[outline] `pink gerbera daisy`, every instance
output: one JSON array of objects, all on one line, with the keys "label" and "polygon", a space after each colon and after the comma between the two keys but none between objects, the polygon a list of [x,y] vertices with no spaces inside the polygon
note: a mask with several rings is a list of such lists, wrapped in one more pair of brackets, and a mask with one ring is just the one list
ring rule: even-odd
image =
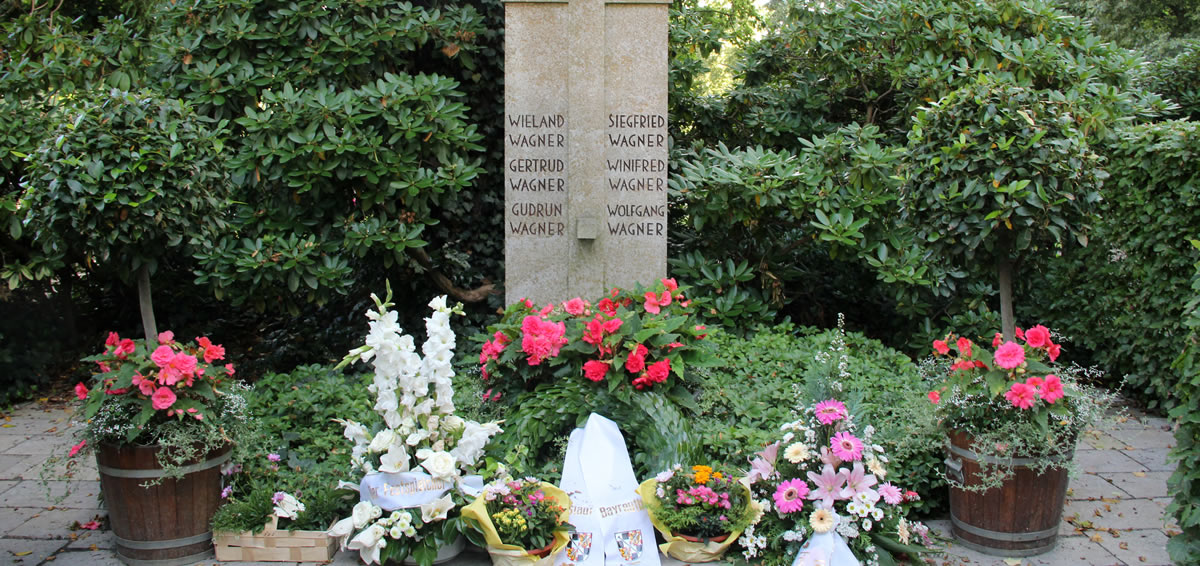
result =
[{"label": "pink gerbera daisy", "polygon": [[844,461],[856,461],[862,458],[863,442],[848,432],[843,431],[836,434],[830,441],[832,450],[835,456]]},{"label": "pink gerbera daisy", "polygon": [[903,494],[900,489],[889,482],[880,485],[877,491],[887,504],[896,505],[903,501]]},{"label": "pink gerbera daisy", "polygon": [[803,508],[804,499],[809,493],[810,490],[807,484],[801,479],[793,479],[781,483],[774,494],[773,498],[777,508],[782,513],[790,513],[799,511]]},{"label": "pink gerbera daisy", "polygon": [[848,416],[848,411],[843,403],[834,399],[831,399],[817,403],[814,409],[817,418],[820,423],[824,425],[829,425]]}]

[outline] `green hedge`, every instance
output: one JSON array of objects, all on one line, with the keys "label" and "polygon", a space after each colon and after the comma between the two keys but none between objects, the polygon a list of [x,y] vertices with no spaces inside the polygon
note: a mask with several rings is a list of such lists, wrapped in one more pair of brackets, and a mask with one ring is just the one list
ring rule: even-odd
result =
[{"label": "green hedge", "polygon": [[[1177,420],[1179,426],[1175,434],[1175,446],[1168,457],[1178,465],[1168,481],[1169,491],[1174,494],[1174,500],[1166,510],[1178,523],[1183,531],[1171,539],[1167,547],[1171,558],[1177,564],[1200,563],[1200,262],[1196,262],[1191,287],[1192,299],[1188,304],[1183,324],[1189,331],[1184,348],[1172,367],[1179,372],[1180,381],[1177,385],[1178,405],[1170,413],[1171,417]],[[1193,240],[1192,245],[1200,249],[1200,241]]]},{"label": "green hedge", "polygon": [[1067,336],[1061,341],[1087,352],[1067,352],[1073,360],[1100,364],[1112,377],[1126,376],[1127,392],[1146,401],[1150,408],[1168,409],[1177,402],[1173,397],[1176,379],[1170,365],[1185,345],[1188,332],[1182,322],[1196,252],[1188,244],[1200,222],[1200,124],[1187,121],[1165,121],[1160,123],[1132,126],[1117,133],[1108,144],[1110,178],[1105,186],[1099,217],[1089,247],[1064,249],[1058,261],[1048,262],[1043,278],[1025,280],[1023,295],[1030,298],[1017,306],[1025,309],[1017,320],[1041,322]]}]

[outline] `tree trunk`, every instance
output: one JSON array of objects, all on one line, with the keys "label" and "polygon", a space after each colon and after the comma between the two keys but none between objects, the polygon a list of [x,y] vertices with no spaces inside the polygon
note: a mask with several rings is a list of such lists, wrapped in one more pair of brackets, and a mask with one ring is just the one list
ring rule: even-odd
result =
[{"label": "tree trunk", "polygon": [[1004,341],[1013,341],[1015,337],[1015,323],[1013,311],[1012,288],[1013,260],[1009,257],[1009,245],[1002,245],[997,261],[997,267],[1000,301],[1000,310],[1002,326],[1002,333]]},{"label": "tree trunk", "polygon": [[149,271],[148,265],[144,264],[138,270],[137,283],[139,307],[147,346],[151,348],[158,344],[157,339],[158,334],[153,309]]}]

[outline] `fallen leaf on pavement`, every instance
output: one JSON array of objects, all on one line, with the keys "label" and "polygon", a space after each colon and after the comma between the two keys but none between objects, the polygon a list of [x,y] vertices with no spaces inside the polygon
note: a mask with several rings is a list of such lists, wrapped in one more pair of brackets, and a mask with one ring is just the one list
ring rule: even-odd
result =
[{"label": "fallen leaf on pavement", "polygon": [[1133,472],[1133,475],[1137,477],[1146,477],[1146,473],[1141,471],[1136,471],[1138,472]]},{"label": "fallen leaf on pavement", "polygon": [[1103,541],[1103,539],[1099,534],[1095,534],[1090,537],[1090,538],[1093,542],[1097,542],[1098,543]]}]

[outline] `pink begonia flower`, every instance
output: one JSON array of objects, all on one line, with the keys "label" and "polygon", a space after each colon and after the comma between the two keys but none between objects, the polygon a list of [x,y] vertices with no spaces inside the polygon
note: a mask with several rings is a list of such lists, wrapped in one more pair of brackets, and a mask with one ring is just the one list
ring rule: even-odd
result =
[{"label": "pink begonia flower", "polygon": [[203,358],[206,363],[211,363],[214,361],[222,359],[225,354],[225,348],[221,345],[213,344],[209,338],[205,337],[201,337],[196,340],[198,344],[203,350]]},{"label": "pink begonia flower", "polygon": [[529,315],[523,319],[522,330],[523,334],[522,349],[528,356],[528,364],[532,366],[540,364],[543,360],[558,356],[561,346],[566,344],[568,340],[565,336],[565,324],[561,322],[557,323],[546,321],[537,316]]},{"label": "pink begonia flower", "polygon": [[594,382],[599,382],[603,380],[611,366],[611,364],[596,360],[591,360],[583,364],[584,377]]},{"label": "pink begonia flower", "polygon": [[1032,408],[1037,398],[1037,389],[1024,383],[1018,382],[1012,385],[1009,391],[1005,393],[1005,398],[1014,406],[1023,410]]},{"label": "pink begonia flower", "polygon": [[74,388],[75,393],[80,400],[84,400],[87,398],[89,391],[88,387],[81,382],[79,382]]},{"label": "pink begonia flower", "polygon": [[1058,344],[1052,344],[1047,348],[1047,354],[1051,362],[1055,362],[1061,353],[1061,346]]},{"label": "pink begonia flower", "polygon": [[974,362],[970,360],[963,360],[959,359],[953,364],[950,369],[952,371],[972,371],[976,366]]},{"label": "pink begonia flower", "polygon": [[934,340],[933,347],[938,354],[945,355],[949,353],[949,347],[945,341],[941,340]]},{"label": "pink begonia flower", "polygon": [[966,358],[970,358],[972,354],[972,342],[968,339],[964,337],[959,337],[956,343],[956,347],[961,357]]},{"label": "pink begonia flower", "polygon": [[127,358],[127,356],[135,351],[136,345],[132,339],[122,339],[116,346],[113,352],[115,356],[121,359]]},{"label": "pink begonia flower", "polygon": [[98,530],[101,525],[97,520],[92,520],[87,522],[79,525],[81,529],[90,530]]},{"label": "pink begonia flower", "polygon": [[927,396],[931,403],[936,404],[940,403],[941,396],[940,392],[935,390],[928,392]]},{"label": "pink begonia flower", "polygon": [[807,472],[808,479],[815,486],[808,495],[807,499],[815,501],[820,500],[825,508],[832,508],[834,502],[843,499],[842,494],[848,472],[844,468],[835,473],[833,466],[825,465],[819,475],[811,471]]},{"label": "pink begonia flower", "polygon": [[598,302],[597,307],[599,310],[610,316],[616,316],[617,304],[609,298],[605,298]]},{"label": "pink begonia flower", "polygon": [[1048,403],[1053,404],[1058,400],[1063,398],[1065,394],[1060,378],[1054,375],[1047,375],[1040,386],[1038,391],[1040,398]]},{"label": "pink begonia flower", "polygon": [[552,313],[555,305],[552,303],[548,303],[539,311],[539,315],[543,317],[547,316]]},{"label": "pink begonia flower", "polygon": [[646,372],[633,381],[634,386],[639,389],[663,382],[669,377],[670,369],[670,359],[664,359],[649,366]]},{"label": "pink begonia flower", "polygon": [[1018,339],[1023,340],[1025,339],[1024,334],[1024,332],[1021,327],[1016,327],[1015,330],[1015,337]]},{"label": "pink begonia flower", "polygon": [[1003,343],[996,351],[994,357],[995,366],[1005,369],[1014,369],[1021,365],[1025,360],[1025,353],[1023,347],[1012,341]]},{"label": "pink begonia flower", "polygon": [[1040,388],[1043,383],[1043,379],[1039,377],[1033,376],[1035,377],[1030,377],[1024,382],[1028,385],[1035,388]]},{"label": "pink begonia flower", "polygon": [[177,397],[170,387],[166,387],[164,386],[157,389],[151,397],[152,405],[155,410],[160,410],[167,409],[173,405],[176,401]]},{"label": "pink begonia flower", "polygon": [[880,485],[877,491],[881,496],[885,502],[891,505],[896,505],[902,502],[904,498],[903,494],[899,488],[889,482]]},{"label": "pink begonia flower", "polygon": [[858,438],[846,431],[838,432],[830,441],[831,448],[835,456],[844,461],[856,461],[862,459],[863,446],[862,442]]},{"label": "pink begonia flower", "polygon": [[661,311],[661,304],[658,295],[654,292],[646,292],[644,295],[644,308],[648,313],[655,314],[659,314]]},{"label": "pink begonia flower", "polygon": [[648,353],[647,349],[643,344],[638,344],[633,352],[629,354],[626,360],[625,365],[626,370],[634,374],[638,374],[645,369],[645,358]]},{"label": "pink begonia flower", "polygon": [[1050,343],[1050,334],[1048,329],[1042,325],[1036,325],[1025,332],[1024,339],[1029,346],[1035,348],[1042,348],[1046,346]]},{"label": "pink begonia flower", "polygon": [[160,344],[171,344],[174,340],[174,336],[173,332],[168,330],[160,333],[157,338]]},{"label": "pink begonia flower", "polygon": [[580,316],[584,314],[589,304],[578,296],[563,303],[564,309],[570,314],[576,316]]},{"label": "pink begonia flower", "polygon": [[105,345],[108,346],[116,346],[121,340],[119,336],[116,332],[110,332],[106,340]]},{"label": "pink begonia flower", "polygon": [[170,346],[162,345],[154,350],[151,355],[151,360],[160,368],[164,368],[168,366],[175,357],[175,351]]},{"label": "pink begonia flower", "polygon": [[814,407],[815,416],[822,425],[829,425],[848,416],[848,411],[843,403],[834,399],[829,399],[818,403]]},{"label": "pink begonia flower", "polygon": [[673,292],[678,289],[678,284],[674,278],[665,278],[661,280],[661,281],[668,291]]},{"label": "pink begonia flower", "polygon": [[146,396],[152,396],[155,392],[157,386],[155,380],[143,378],[139,382],[134,383],[142,394]]},{"label": "pink begonia flower", "polygon": [[785,514],[800,511],[803,507],[805,497],[809,494],[810,490],[809,486],[801,479],[792,479],[780,483],[773,496],[776,507],[780,513]]},{"label": "pink begonia flower", "polygon": [[673,350],[677,348],[685,346],[682,343],[678,342],[673,342],[666,345],[666,346],[669,350]]},{"label": "pink begonia flower", "polygon": [[231,376],[235,374],[235,371],[233,366],[230,362],[225,365],[226,375]]},{"label": "pink begonia flower", "polygon": [[85,447],[87,443],[86,439],[82,440],[71,448],[68,454],[69,458],[75,456]]},{"label": "pink begonia flower", "polygon": [[841,492],[841,499],[850,499],[861,493],[868,493],[874,496],[875,492],[870,488],[877,484],[877,478],[871,474],[867,474],[861,462],[855,462],[851,470],[845,476],[846,483]]},{"label": "pink begonia flower", "polygon": [[1003,340],[1003,335],[997,331],[994,336],[992,343],[992,349],[997,348],[1001,344]]}]

